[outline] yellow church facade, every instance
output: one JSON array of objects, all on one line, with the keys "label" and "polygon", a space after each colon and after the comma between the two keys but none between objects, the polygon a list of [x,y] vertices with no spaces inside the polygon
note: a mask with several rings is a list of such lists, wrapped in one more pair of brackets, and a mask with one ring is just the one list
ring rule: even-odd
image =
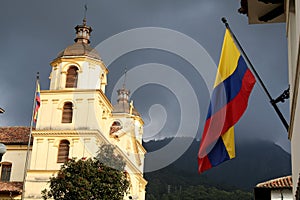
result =
[{"label": "yellow church facade", "polygon": [[[40,95],[41,104],[35,128],[32,132],[33,139],[30,146],[30,153],[25,182],[23,182],[26,147],[28,129],[20,130],[23,139],[13,147],[8,141],[14,138],[6,139],[11,134],[8,127],[0,129],[0,141],[7,146],[7,152],[3,155],[2,163],[10,163],[10,176],[14,179],[0,181],[0,186],[12,182],[11,186],[19,184],[15,192],[10,194],[10,198],[20,199],[21,194],[26,200],[41,199],[41,191],[49,186],[48,182],[50,177],[54,175],[68,158],[79,158],[94,157],[101,144],[112,144],[116,146],[116,150],[126,161],[125,170],[129,173],[130,185],[130,191],[124,199],[135,199],[144,200],[147,181],[143,178],[144,158],[146,151],[142,145],[143,125],[143,120],[129,99],[130,92],[124,86],[118,90],[118,101],[114,106],[105,95],[108,70],[97,51],[90,46],[90,36],[92,28],[86,24],[85,18],[82,24],[75,27],[76,33],[75,43],[62,50],[51,63],[52,69],[50,75],[50,86],[48,90],[41,90]],[[8,197],[10,187],[5,191],[0,191],[0,199]],[[14,127],[15,132],[20,127]],[[22,190],[20,185],[25,184]],[[1,164],[1,173],[3,168]]]}]

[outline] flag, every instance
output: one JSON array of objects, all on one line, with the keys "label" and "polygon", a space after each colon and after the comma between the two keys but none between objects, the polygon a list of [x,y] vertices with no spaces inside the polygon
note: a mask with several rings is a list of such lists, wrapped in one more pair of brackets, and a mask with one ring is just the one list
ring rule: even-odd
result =
[{"label": "flag", "polygon": [[33,118],[35,123],[37,121],[39,106],[40,108],[40,86],[38,81],[37,82],[36,89],[35,100],[35,104],[34,116]]},{"label": "flag", "polygon": [[228,29],[226,28],[221,55],[211,99],[209,108],[200,144],[198,155],[198,169],[199,173],[209,169],[235,157],[234,130],[234,126],[241,117],[246,109],[248,104],[248,99],[256,81],[254,76],[248,68],[244,59],[241,55],[232,38]]}]

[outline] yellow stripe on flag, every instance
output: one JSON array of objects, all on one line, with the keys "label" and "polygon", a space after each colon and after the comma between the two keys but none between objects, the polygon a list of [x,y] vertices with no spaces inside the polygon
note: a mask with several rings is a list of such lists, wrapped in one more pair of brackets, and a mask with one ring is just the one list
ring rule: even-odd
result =
[{"label": "yellow stripe on flag", "polygon": [[235,149],[234,132],[234,126],[232,126],[228,131],[221,136],[226,149],[230,158],[231,159],[235,157]]},{"label": "yellow stripe on flag", "polygon": [[226,28],[222,49],[222,51],[219,64],[216,78],[214,86],[215,87],[218,85],[230,76],[235,70],[237,66],[238,61],[240,56],[240,53],[235,44],[228,30]]}]

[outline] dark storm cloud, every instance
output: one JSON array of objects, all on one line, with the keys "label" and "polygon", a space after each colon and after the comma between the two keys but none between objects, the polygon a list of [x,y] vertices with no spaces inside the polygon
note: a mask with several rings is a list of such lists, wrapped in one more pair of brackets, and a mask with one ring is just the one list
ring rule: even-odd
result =
[{"label": "dark storm cloud", "polygon": [[[255,25],[248,25],[246,16],[238,14],[239,1],[199,0],[190,0],[186,1],[176,0],[156,0],[152,1],[142,0],[107,0],[105,1],[88,1],[88,24],[93,27],[92,38],[92,45],[95,46],[102,41],[120,32],[139,27],[161,27],[175,30],[190,36],[205,48],[216,63],[218,63],[224,31],[224,26],[220,21],[221,17],[226,16],[242,45],[273,96],[277,96],[288,86],[287,71],[287,47],[285,33],[285,24]],[[1,36],[0,41],[1,46],[0,53],[1,72],[0,77],[0,106],[6,110],[5,114],[1,115],[0,126],[13,125],[29,125],[33,101],[35,78],[35,74],[38,70],[41,75],[41,89],[48,89],[49,85],[48,77],[51,69],[49,64],[61,50],[73,43],[74,35],[74,27],[81,22],[83,15],[83,5],[85,1],[74,0],[54,1],[22,1],[12,0],[1,2],[0,23]],[[286,131],[268,102],[268,100],[257,83],[250,99],[248,110],[237,126],[237,139],[250,138],[269,139],[283,143],[288,146]],[[118,60],[110,66],[109,84],[113,84],[123,74],[125,65],[129,68],[144,62],[156,62],[169,65],[187,77],[195,90],[200,103],[201,119],[192,119],[200,122],[200,127],[197,134],[201,133],[209,99],[208,91],[199,75],[195,75],[193,68],[183,61],[167,54],[149,56],[149,52],[145,51]],[[142,108],[147,92],[137,91],[134,97],[136,107]],[[280,107],[287,118],[288,110],[288,103]],[[151,96],[156,95],[150,90],[151,95],[147,96],[147,105],[151,103]],[[111,96],[112,86],[108,85],[107,93]],[[141,109],[143,115],[147,118],[147,110]],[[162,98],[172,98],[172,94],[162,96]],[[158,100],[157,96],[153,100],[153,104]],[[173,112],[172,116],[176,116]]]}]

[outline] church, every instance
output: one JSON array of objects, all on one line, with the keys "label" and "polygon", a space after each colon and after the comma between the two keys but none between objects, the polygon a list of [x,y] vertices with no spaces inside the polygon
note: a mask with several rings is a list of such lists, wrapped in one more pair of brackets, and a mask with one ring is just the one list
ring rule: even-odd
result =
[{"label": "church", "polygon": [[[90,46],[90,37],[92,30],[84,18],[82,24],[75,26],[76,33],[75,42],[60,52],[51,63],[50,84],[49,89],[40,91],[40,106],[35,128],[31,131],[32,137],[29,142],[30,127],[0,127],[0,142],[6,146],[6,152],[3,156],[0,169],[0,199],[24,199],[28,200],[41,199],[41,191],[49,186],[48,181],[60,168],[62,164],[70,158],[83,158],[94,157],[101,144],[113,144],[116,148],[117,153],[123,156],[126,162],[126,170],[130,183],[129,193],[123,198],[145,200],[145,189],[147,182],[143,176],[145,150],[142,144],[143,127],[144,121],[129,99],[130,91],[124,86],[118,90],[118,99],[114,106],[106,96],[105,92],[108,70],[97,51]],[[25,166],[27,151],[27,146],[29,147],[28,166],[26,171]]]}]

